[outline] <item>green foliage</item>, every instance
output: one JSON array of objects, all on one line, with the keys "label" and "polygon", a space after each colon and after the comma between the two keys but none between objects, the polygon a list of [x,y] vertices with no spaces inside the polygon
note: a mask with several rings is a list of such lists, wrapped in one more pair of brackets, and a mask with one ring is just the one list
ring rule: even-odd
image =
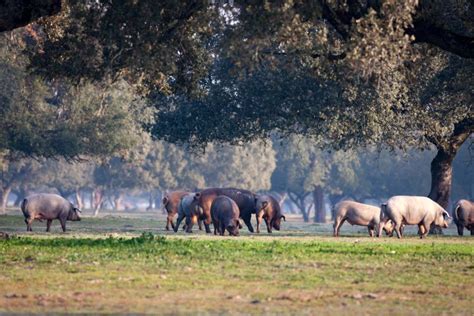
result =
[{"label": "green foliage", "polygon": [[15,32],[10,38],[4,35],[0,37],[0,83],[2,87],[0,94],[0,151],[8,151],[13,155],[52,157],[62,156],[69,160],[76,159],[80,156],[106,156],[116,153],[124,152],[132,147],[138,142],[142,129],[141,124],[149,123],[153,112],[143,106],[131,91],[131,87],[122,81],[97,85],[85,83],[77,86],[71,86],[57,81],[47,82],[29,73],[26,69],[27,59],[19,52],[27,40],[21,32]]}]

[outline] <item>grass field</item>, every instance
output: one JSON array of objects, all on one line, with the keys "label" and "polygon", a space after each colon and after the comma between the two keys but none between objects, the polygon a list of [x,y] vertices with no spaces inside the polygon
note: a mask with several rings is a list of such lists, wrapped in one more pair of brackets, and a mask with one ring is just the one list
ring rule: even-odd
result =
[{"label": "grass field", "polygon": [[14,211],[14,215],[0,216],[0,230],[14,236],[8,240],[0,240],[0,312],[38,313],[79,312],[85,313],[232,314],[328,314],[339,313],[368,314],[461,314],[472,315],[472,298],[474,294],[474,237],[454,237],[454,227],[450,228],[445,236],[430,236],[425,240],[419,240],[414,234],[416,230],[408,230],[406,240],[369,238],[365,228],[343,226],[341,238],[330,237],[331,224],[306,224],[291,216],[283,225],[283,231],[272,234],[251,235],[243,228],[241,237],[215,237],[196,231],[191,235],[180,232],[176,234],[164,231],[164,216],[156,213],[117,213],[99,218],[86,218],[80,222],[68,222],[69,233],[60,233],[59,223],[53,223],[53,233],[44,233],[45,223],[34,222],[33,233],[27,233],[22,218]]}]

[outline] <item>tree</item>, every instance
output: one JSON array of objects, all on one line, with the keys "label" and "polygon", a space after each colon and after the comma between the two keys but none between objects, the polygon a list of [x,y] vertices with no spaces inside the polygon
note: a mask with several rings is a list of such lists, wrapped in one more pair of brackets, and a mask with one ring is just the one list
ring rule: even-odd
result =
[{"label": "tree", "polygon": [[25,156],[48,157],[62,156],[68,160],[73,160],[83,156],[105,156],[115,153],[123,152],[132,147],[138,142],[143,123],[147,123],[153,115],[151,111],[144,108],[144,104],[137,99],[126,82],[118,81],[113,84],[103,86],[86,83],[75,86],[57,82],[47,82],[36,76],[31,76],[26,68],[27,59],[19,53],[26,40],[20,34],[13,34],[12,38],[0,34],[0,83],[2,87],[0,94],[0,151],[8,151]]},{"label": "tree", "polygon": [[39,18],[51,16],[58,13],[61,9],[61,0],[6,0],[1,2],[0,3],[0,32],[9,31],[26,25],[33,22]]},{"label": "tree", "polygon": [[[326,222],[326,214],[323,201],[324,193],[333,194],[349,194],[357,192],[360,194],[362,188],[359,184],[356,172],[360,164],[357,155],[353,152],[345,152],[341,151],[333,152],[322,151],[316,147],[311,139],[298,136],[290,136],[288,140],[279,145],[276,145],[277,159],[277,167],[272,176],[272,189],[280,191],[287,191],[291,200],[297,205],[301,212],[305,221],[309,221],[309,212],[313,204],[315,209],[314,222]],[[312,203],[308,206],[306,202],[308,196],[312,191],[313,199]]]},{"label": "tree", "polygon": [[30,159],[11,159],[11,157],[5,157],[5,154],[0,160],[1,171],[0,184],[0,212],[5,213],[7,205],[9,195],[13,188],[18,185],[23,181],[30,180],[33,175],[33,172],[39,168],[39,164],[37,161]]},{"label": "tree", "polygon": [[[472,22],[474,14],[469,1],[366,0],[350,1],[237,1],[220,6],[201,1],[123,1],[119,3],[70,1],[59,16],[41,22],[45,36],[40,36],[32,56],[32,66],[40,74],[48,78],[86,79],[96,81],[125,79],[136,86],[141,93],[153,97],[158,93],[177,93],[176,102],[155,102],[161,114],[153,131],[158,138],[207,142],[215,138],[227,141],[254,140],[277,132],[319,135],[319,146],[354,148],[360,145],[384,145],[390,148],[435,145],[439,151],[432,163],[432,184],[430,196],[446,208],[451,186],[452,162],[458,149],[473,131],[473,106],[471,90],[474,51]],[[247,84],[226,81],[224,76],[217,77],[212,68],[224,60],[228,61],[229,68],[246,79]],[[177,131],[164,129],[168,121],[185,123],[177,129],[181,136],[165,135]],[[189,101],[189,96],[210,94],[205,101]],[[282,102],[255,89],[263,86],[262,90],[283,97]],[[226,120],[226,124],[209,125],[210,117]],[[202,115],[189,121],[189,108]],[[224,93],[232,101],[228,104],[221,103]],[[288,87],[299,82],[306,84],[301,88]],[[241,89],[254,83],[254,89]],[[292,95],[284,90],[301,93]],[[220,88],[220,93],[211,92]]]}]

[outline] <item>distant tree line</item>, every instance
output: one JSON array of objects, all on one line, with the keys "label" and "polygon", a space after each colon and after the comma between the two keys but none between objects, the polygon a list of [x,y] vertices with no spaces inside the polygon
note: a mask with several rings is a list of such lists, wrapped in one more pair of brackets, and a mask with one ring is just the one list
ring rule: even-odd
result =
[{"label": "distant tree line", "polygon": [[[62,159],[38,159],[24,158],[14,161],[2,160],[1,189],[2,213],[6,209],[9,195],[13,192],[17,200],[10,206],[18,206],[26,195],[34,192],[52,191],[75,201],[80,208],[91,208],[96,216],[106,203],[116,210],[123,210],[126,195],[148,196],[148,209],[160,208],[162,194],[168,190],[184,189],[195,191],[208,187],[238,187],[260,192],[272,192],[281,199],[286,197],[285,210],[302,215],[305,221],[325,222],[330,210],[325,207],[326,201],[333,205],[345,197],[360,201],[371,199],[378,200],[397,194],[424,195],[429,190],[430,174],[427,163],[434,155],[433,151],[410,151],[406,154],[372,150],[346,151],[322,151],[314,148],[311,139],[295,136],[284,142],[255,142],[241,146],[209,144],[202,153],[192,153],[186,148],[160,141],[153,141],[147,137],[143,137],[143,143],[126,158],[117,156],[103,161],[93,160],[72,163]],[[474,172],[468,146],[464,146],[454,164],[454,198],[474,198]]]}]

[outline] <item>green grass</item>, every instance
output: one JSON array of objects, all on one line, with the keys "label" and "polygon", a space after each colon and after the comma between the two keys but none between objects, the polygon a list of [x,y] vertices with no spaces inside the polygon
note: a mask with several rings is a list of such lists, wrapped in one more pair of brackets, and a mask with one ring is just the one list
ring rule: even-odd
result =
[{"label": "green grass", "polygon": [[246,234],[239,238],[207,236],[200,231],[192,235],[167,233],[162,230],[163,218],[151,215],[137,218],[113,217],[97,219],[88,218],[81,222],[70,225],[70,233],[57,233],[49,234],[42,232],[45,225],[35,224],[34,229],[41,232],[25,233],[19,216],[0,217],[0,231],[6,231],[16,236],[8,240],[0,240],[0,312],[54,312],[196,314],[220,313],[241,314],[326,314],[350,312],[360,314],[471,314],[474,289],[472,282],[474,275],[474,239],[470,237],[432,236],[423,241],[412,236],[400,241],[393,238],[372,239],[365,236],[365,229],[347,228],[346,234],[351,237],[335,238],[329,237],[330,225],[312,225],[300,223],[295,219],[284,224],[286,229],[271,236],[267,234],[254,235]]}]

